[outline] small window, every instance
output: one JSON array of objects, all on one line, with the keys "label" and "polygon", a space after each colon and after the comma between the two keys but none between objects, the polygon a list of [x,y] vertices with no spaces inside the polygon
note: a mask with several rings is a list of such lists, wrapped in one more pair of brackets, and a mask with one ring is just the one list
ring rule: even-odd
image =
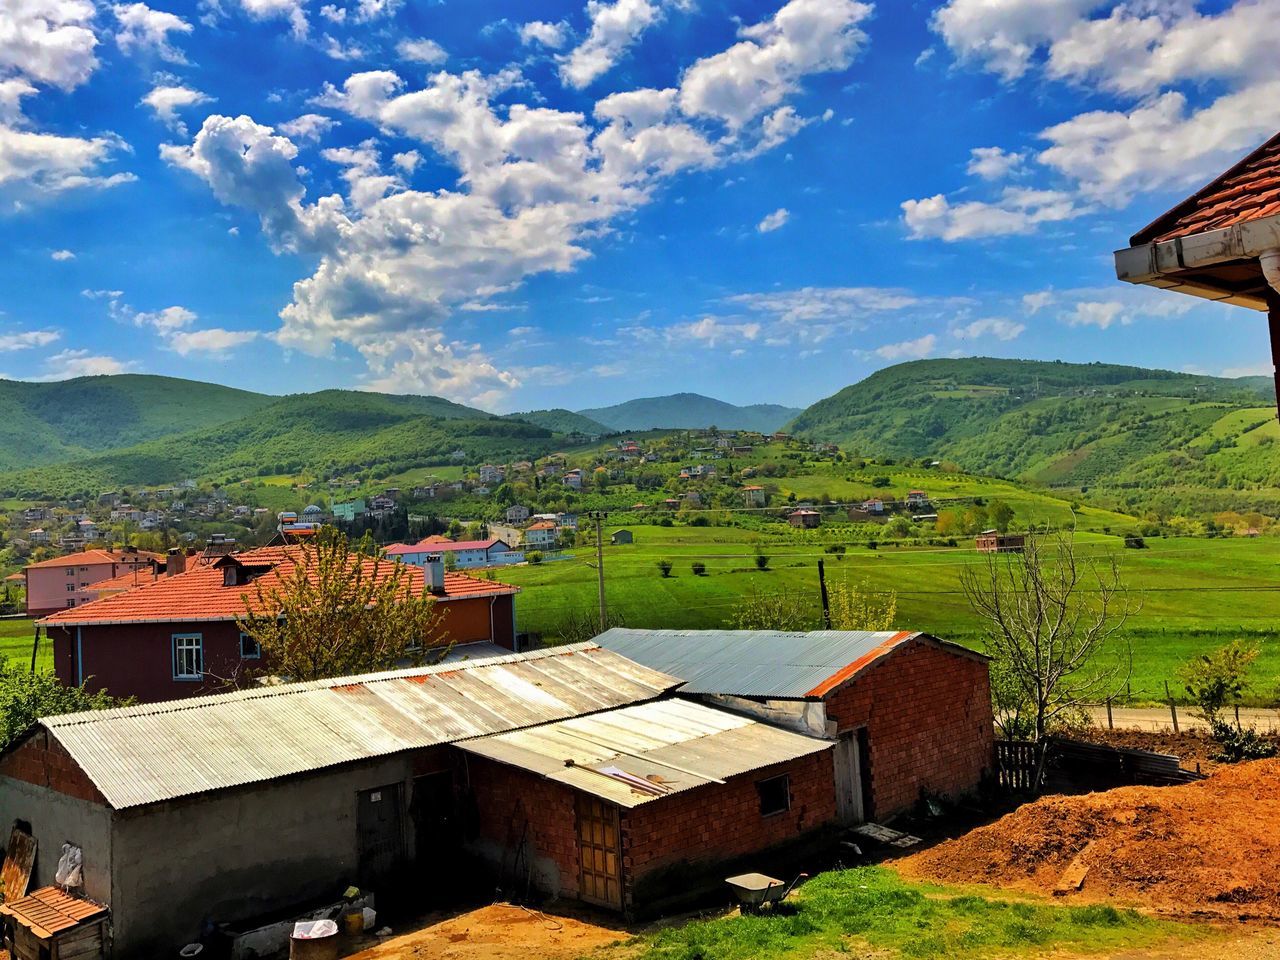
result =
[{"label": "small window", "polygon": [[173,639],[173,677],[178,680],[203,680],[203,663],[202,634],[174,634]]},{"label": "small window", "polygon": [[768,816],[788,811],[790,804],[790,788],[789,775],[784,775],[760,781],[756,783],[759,798],[760,812],[761,816]]},{"label": "small window", "polygon": [[69,592],[75,592],[77,588],[75,582],[71,582],[66,584],[66,590]]},{"label": "small window", "polygon": [[76,573],[75,567],[71,567],[66,570],[66,576],[74,577]]},{"label": "small window", "polygon": [[76,605],[76,599],[67,599],[66,604],[67,608],[74,608]]},{"label": "small window", "polygon": [[240,654],[242,659],[259,659],[261,656],[260,644],[250,635],[242,632],[240,635]]}]

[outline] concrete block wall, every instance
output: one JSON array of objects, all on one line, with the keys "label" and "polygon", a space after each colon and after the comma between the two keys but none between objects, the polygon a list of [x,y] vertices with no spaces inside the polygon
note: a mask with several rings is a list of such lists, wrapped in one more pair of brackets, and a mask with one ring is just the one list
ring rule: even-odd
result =
[{"label": "concrete block wall", "polygon": [[922,791],[954,797],[974,789],[994,764],[994,736],[987,661],[955,652],[918,637],[863,671],[854,681],[827,697],[827,718],[835,720],[841,733],[865,726],[868,730],[874,818],[883,818],[915,805]]}]

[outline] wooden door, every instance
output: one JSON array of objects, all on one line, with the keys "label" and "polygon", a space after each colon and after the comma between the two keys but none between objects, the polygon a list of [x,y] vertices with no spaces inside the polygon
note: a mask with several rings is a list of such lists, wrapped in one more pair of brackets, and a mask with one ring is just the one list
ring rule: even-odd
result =
[{"label": "wooden door", "polygon": [[576,816],[580,871],[579,883],[581,899],[617,910],[622,908],[619,812],[616,806],[584,794],[578,794],[576,800]]},{"label": "wooden door", "polygon": [[839,822],[846,825],[858,824],[864,821],[858,742],[854,734],[850,732],[843,735],[837,740],[834,752],[834,767],[837,813]]},{"label": "wooden door", "polygon": [[393,784],[372,790],[361,791],[358,795],[357,810],[358,876],[360,885],[375,888],[390,877],[402,863],[404,854],[404,835],[400,784]]}]

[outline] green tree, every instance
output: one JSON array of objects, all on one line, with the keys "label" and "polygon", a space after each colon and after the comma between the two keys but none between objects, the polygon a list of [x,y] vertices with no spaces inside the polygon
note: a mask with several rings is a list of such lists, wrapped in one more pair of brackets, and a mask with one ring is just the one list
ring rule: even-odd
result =
[{"label": "green tree", "polygon": [[1257,642],[1249,642],[1238,639],[1212,652],[1197,656],[1186,662],[1179,670],[1179,677],[1184,683],[1186,691],[1200,710],[1204,719],[1212,725],[1220,721],[1223,709],[1241,700],[1250,687],[1248,673],[1261,652]]},{"label": "green tree", "polygon": [[661,559],[656,562],[656,565],[660,571],[662,577],[665,578],[670,577],[673,566],[672,562],[667,559]]},{"label": "green tree", "polygon": [[0,658],[0,748],[6,747],[33,725],[38,718],[88,710],[104,709],[132,704],[133,700],[113,698],[105,692],[90,693],[84,686],[64,686],[52,671],[31,672],[27,666],[7,658]]},{"label": "green tree", "polygon": [[739,604],[730,617],[732,628],[742,630],[769,630],[793,632],[811,630],[816,625],[818,612],[814,599],[797,591],[784,591],[780,593],[764,593],[753,589],[741,597]]},{"label": "green tree", "polygon": [[345,535],[326,528],[314,543],[299,551],[293,569],[265,588],[259,580],[252,594],[245,594],[245,615],[239,619],[239,628],[259,643],[264,661],[273,672],[296,682],[390,669],[406,659],[420,663],[429,644],[443,652],[442,617],[430,593],[411,591],[411,568],[394,561],[357,554]]},{"label": "green tree", "polygon": [[856,583],[849,579],[832,581],[828,586],[829,607],[832,629],[850,631],[886,631],[892,629],[896,613],[896,593],[892,591],[873,592],[867,583]]},{"label": "green tree", "polygon": [[993,501],[986,510],[990,524],[1001,533],[1007,532],[1014,517],[1014,510],[1007,504],[1001,501]]}]

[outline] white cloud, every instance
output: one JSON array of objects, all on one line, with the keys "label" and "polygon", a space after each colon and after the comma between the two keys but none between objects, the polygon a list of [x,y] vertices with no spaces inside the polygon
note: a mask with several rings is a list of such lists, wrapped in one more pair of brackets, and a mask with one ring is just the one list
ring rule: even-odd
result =
[{"label": "white cloud", "polygon": [[86,0],[8,0],[0,6],[0,73],[15,72],[39,84],[46,84],[70,90],[85,82],[97,66],[95,48],[98,42],[92,27],[95,11],[94,4]]},{"label": "white cloud", "polygon": [[259,338],[259,332],[251,330],[233,331],[215,327],[200,330],[180,331],[173,333],[167,340],[169,348],[181,356],[185,357],[197,354],[216,356],[224,355],[235,348]]},{"label": "white cloud", "polygon": [[1257,377],[1264,377],[1271,378],[1274,373],[1274,369],[1270,363],[1247,363],[1237,366],[1226,367],[1221,371],[1220,376],[1226,378]]},{"label": "white cloud", "polygon": [[790,217],[789,211],[785,208],[778,208],[778,209],[766,215],[756,226],[756,230],[761,233],[765,233],[775,231],[785,225],[788,221]]},{"label": "white cloud", "polygon": [[187,136],[186,127],[178,115],[179,110],[192,106],[212,102],[213,98],[200,91],[182,85],[158,85],[146,94],[140,102],[151,109],[159,120],[181,136]]},{"label": "white cloud", "polygon": [[98,289],[82,289],[81,296],[87,299],[96,300],[100,299],[113,300],[117,300],[123,296],[123,291],[118,290]]},{"label": "white cloud", "polygon": [[150,327],[162,335],[168,335],[191,326],[198,317],[195,313],[182,306],[171,306],[158,311],[148,313],[144,312],[132,313],[127,306],[119,308],[131,314],[132,323],[140,327]]},{"label": "white cloud", "polygon": [[40,381],[57,381],[80,377],[107,375],[113,375],[127,372],[136,366],[135,361],[123,361],[107,355],[95,355],[84,349],[67,349],[46,358],[42,375],[31,378]]},{"label": "white cloud", "polygon": [[38,347],[46,346],[60,339],[61,335],[57,331],[47,330],[34,330],[9,333],[0,333],[0,352],[13,352]]},{"label": "white cloud", "polygon": [[127,55],[135,53],[150,53],[168,62],[182,64],[187,62],[183,53],[172,45],[169,38],[170,33],[189,34],[194,30],[191,24],[174,14],[154,9],[141,2],[126,4],[115,4],[111,9],[119,25],[115,40],[120,50]]},{"label": "white cloud", "polygon": [[393,16],[403,5],[404,0],[357,0],[355,15],[356,22],[363,23]]},{"label": "white cloud", "polygon": [[7,189],[48,195],[79,188],[103,188],[133,181],[135,177],[131,173],[101,174],[99,168],[128,146],[112,133],[88,138],[58,135],[0,125],[0,191]]},{"label": "white cloud", "polygon": [[323,4],[320,9],[320,16],[324,19],[332,23],[341,24],[345,22],[347,17],[347,11],[344,7],[339,7],[333,4]]},{"label": "white cloud", "polygon": [[775,107],[796,90],[800,76],[846,69],[867,44],[867,36],[860,26],[872,13],[871,5],[848,0],[790,0],[768,20],[739,29],[740,41],[721,53],[699,60],[688,69],[681,81],[680,106],[687,115],[719,118],[735,129]]},{"label": "white cloud", "polygon": [[1056,298],[1052,289],[1025,294],[1021,299],[1023,309],[1030,315],[1034,315],[1054,302]]},{"label": "white cloud", "polygon": [[307,113],[278,125],[278,130],[295,141],[305,142],[310,141],[314,142],[318,141],[335,127],[341,124],[340,122],[324,115],[313,113]]},{"label": "white cloud", "polygon": [[1025,324],[1002,318],[993,317],[975,320],[967,324],[955,328],[951,331],[953,336],[958,339],[967,340],[989,336],[1004,341],[1014,340],[1026,330]]},{"label": "white cloud", "polygon": [[1025,154],[1008,152],[999,147],[980,147],[971,149],[971,157],[966,169],[968,173],[986,180],[998,180],[1003,179],[1019,169],[1025,160]]},{"label": "white cloud", "polygon": [[766,293],[739,294],[728,297],[727,301],[752,311],[770,314],[789,324],[807,324],[836,321],[854,320],[869,313],[896,311],[919,304],[920,299],[908,291],[895,288],[857,287],[807,287],[794,290]]},{"label": "white cloud", "polygon": [[1103,4],[1099,0],[954,0],[950,0],[934,13],[932,27],[961,60],[979,63],[1006,81],[1017,79],[1029,69],[1033,55],[1040,46],[1066,33],[1085,15]]},{"label": "white cloud", "polygon": [[443,63],[448,59],[448,54],[436,41],[425,38],[419,39],[407,39],[400,41],[397,45],[397,53],[402,60],[435,66]]},{"label": "white cloud", "polygon": [[1056,292],[1053,301],[1058,304],[1058,318],[1070,326],[1094,326],[1104,330],[1116,325],[1126,326],[1142,320],[1164,320],[1186,314],[1198,305],[1191,298],[1162,296],[1158,291],[1143,287],[1123,288],[1116,289],[1098,288],[1086,288]]},{"label": "white cloud", "polygon": [[285,19],[290,23],[291,32],[296,39],[303,39],[308,35],[309,27],[304,8],[306,0],[238,0],[239,6],[251,19],[260,20]]},{"label": "white cloud", "polygon": [[403,151],[392,156],[392,162],[397,168],[406,174],[411,174],[415,171],[422,161],[422,154],[416,150]]},{"label": "white cloud", "polygon": [[65,249],[60,249],[52,252],[50,256],[53,260],[62,262],[76,259],[75,258],[75,254],[71,250]]},{"label": "white cloud", "polygon": [[532,21],[520,25],[518,32],[522,44],[529,45],[536,43],[551,49],[560,49],[568,39],[568,25],[562,21],[554,23],[543,21]]},{"label": "white cloud", "polygon": [[763,328],[759,322],[737,322],[727,321],[709,315],[697,321],[665,327],[661,332],[670,341],[692,341],[701,343],[710,349],[726,343],[739,343],[744,340],[753,341],[758,339]]},{"label": "white cloud", "polygon": [[885,360],[896,361],[910,359],[920,359],[930,356],[936,348],[937,338],[935,334],[927,334],[916,339],[883,345],[873,351],[878,356]]},{"label": "white cloud", "polygon": [[1104,330],[1116,322],[1126,325],[1132,322],[1132,317],[1125,312],[1124,304],[1117,301],[1109,301],[1101,302],[1077,302],[1069,313],[1064,314],[1064,320],[1072,326],[1091,325]]},{"label": "white cloud", "polygon": [[581,89],[609,70],[639,38],[643,32],[660,21],[665,13],[662,3],[654,0],[588,0],[587,9],[590,29],[585,40],[561,59],[560,74],[562,81],[574,88]]},{"label": "white cloud", "polygon": [[911,239],[937,238],[948,241],[1031,233],[1041,223],[1070,220],[1090,212],[1089,207],[1080,205],[1069,192],[1006,187],[997,202],[968,201],[953,205],[942,193],[928,198],[904,201],[901,206]]},{"label": "white cloud", "polygon": [[86,290],[81,294],[91,299],[109,299],[109,314],[114,320],[152,331],[165,348],[184,357],[199,355],[214,357],[223,356],[236,347],[252,341],[261,336],[259,331],[232,331],[216,327],[199,329],[194,326],[199,318],[195,312],[180,305],[174,305],[154,311],[138,311],[121,300],[122,291]]}]

